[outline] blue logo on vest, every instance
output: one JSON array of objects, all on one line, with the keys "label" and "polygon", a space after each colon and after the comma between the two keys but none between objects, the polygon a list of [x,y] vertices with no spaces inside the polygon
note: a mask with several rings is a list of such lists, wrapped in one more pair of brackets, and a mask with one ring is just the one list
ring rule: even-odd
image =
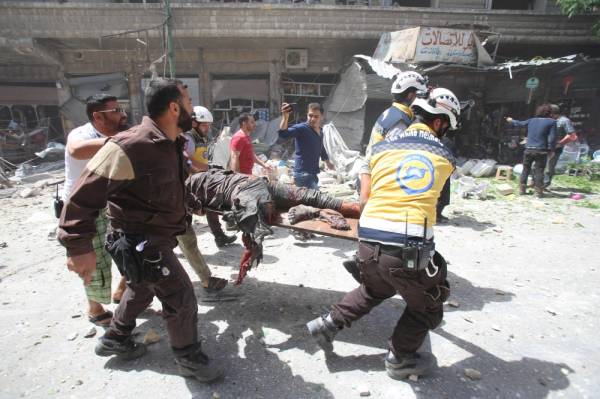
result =
[{"label": "blue logo on vest", "polygon": [[428,191],[433,185],[435,177],[435,171],[432,162],[425,156],[418,154],[413,154],[404,158],[400,163],[396,171],[396,180],[401,188],[406,194],[411,195],[419,194]]}]

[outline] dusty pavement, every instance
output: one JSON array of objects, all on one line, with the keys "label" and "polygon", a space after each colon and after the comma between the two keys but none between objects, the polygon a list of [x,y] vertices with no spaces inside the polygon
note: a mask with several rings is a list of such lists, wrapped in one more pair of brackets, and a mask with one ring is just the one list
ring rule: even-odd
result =
[{"label": "dusty pavement", "polygon": [[[452,292],[444,323],[431,335],[430,344],[441,367],[431,376],[415,382],[397,382],[387,378],[383,366],[386,341],[404,305],[400,298],[392,298],[352,327],[341,332],[335,346],[336,355],[327,358],[305,334],[304,324],[356,285],[340,264],[353,251],[354,243],[319,237],[306,244],[299,243],[284,230],[278,229],[274,237],[266,241],[264,264],[252,272],[241,287],[228,289],[229,301],[209,302],[192,273],[199,299],[199,331],[206,340],[205,349],[226,368],[226,379],[208,386],[177,376],[163,322],[155,312],[146,311],[139,320],[140,340],[151,327],[162,337],[142,359],[129,363],[93,355],[96,338],[83,338],[91,327],[84,312],[84,295],[79,278],[66,270],[64,251],[48,234],[55,225],[51,208],[51,189],[46,189],[40,197],[0,199],[0,397],[128,398],[132,397],[177,398],[351,398],[369,394],[372,398],[592,398],[600,396],[600,359],[599,260],[600,211],[572,206],[573,200],[557,198],[540,201],[528,197],[501,201],[456,200],[447,210],[452,222],[436,229],[438,248],[448,259]],[[201,248],[216,275],[231,276],[241,252],[240,244],[218,251],[202,220],[196,226]],[[465,377],[465,368],[480,371],[480,381]]]}]

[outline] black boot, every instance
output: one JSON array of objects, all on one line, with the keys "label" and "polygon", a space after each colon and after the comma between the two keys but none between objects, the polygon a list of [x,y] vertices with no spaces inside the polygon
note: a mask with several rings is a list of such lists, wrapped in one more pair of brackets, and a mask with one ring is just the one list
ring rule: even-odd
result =
[{"label": "black boot", "polygon": [[317,340],[317,344],[326,352],[333,352],[333,341],[335,336],[340,329],[332,319],[330,314],[326,314],[311,321],[306,324],[309,333]]},{"label": "black boot", "polygon": [[203,352],[199,346],[192,354],[176,357],[176,362],[178,365],[180,375],[187,377],[193,377],[202,382],[210,382],[219,378],[223,375],[223,371],[210,362],[210,360]]},{"label": "black boot", "polygon": [[146,352],[147,348],[145,344],[136,342],[134,341],[133,337],[129,336],[123,339],[110,338],[105,335],[100,337],[95,349],[95,353],[99,356],[107,357],[108,356],[115,355],[124,360],[132,360],[143,356]]},{"label": "black boot", "polygon": [[388,376],[394,379],[403,379],[411,375],[425,375],[436,363],[436,359],[433,354],[424,352],[418,353],[411,353],[396,357],[390,349],[385,359],[385,365]]},{"label": "black boot", "polygon": [[230,236],[223,234],[221,235],[215,235],[215,241],[216,245],[220,248],[232,243],[237,239],[236,235],[232,235]]},{"label": "black boot", "polygon": [[342,263],[344,267],[352,276],[359,284],[362,284],[362,280],[359,267],[358,265],[356,256],[354,255],[352,258],[347,260]]}]

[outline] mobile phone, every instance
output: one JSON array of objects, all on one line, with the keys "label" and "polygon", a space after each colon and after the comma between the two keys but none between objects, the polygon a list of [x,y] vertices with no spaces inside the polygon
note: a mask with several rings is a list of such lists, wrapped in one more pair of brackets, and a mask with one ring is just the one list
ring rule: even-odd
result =
[{"label": "mobile phone", "polygon": [[289,112],[294,111],[294,113],[297,109],[298,105],[298,103],[287,103],[288,105],[288,109],[291,111]]}]

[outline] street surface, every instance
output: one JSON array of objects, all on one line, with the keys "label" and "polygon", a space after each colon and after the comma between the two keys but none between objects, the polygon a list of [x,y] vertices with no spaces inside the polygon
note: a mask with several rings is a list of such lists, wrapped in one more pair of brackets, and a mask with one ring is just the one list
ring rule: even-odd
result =
[{"label": "street surface", "polygon": [[[578,207],[568,197],[537,200],[532,197],[485,201],[455,199],[445,212],[452,222],[436,228],[436,246],[449,262],[449,278],[452,290],[443,324],[431,334],[428,344],[438,359],[439,367],[431,376],[414,381],[393,381],[386,376],[383,361],[388,337],[404,306],[401,297],[390,299],[353,326],[338,333],[334,355],[326,358],[306,333],[304,324],[357,285],[340,263],[354,252],[355,243],[323,237],[301,244],[285,230],[276,228],[274,236],[265,241],[265,261],[238,287],[228,287],[219,302],[204,293],[196,277],[181,257],[195,284],[199,300],[199,330],[205,341],[205,350],[227,370],[225,380],[208,385],[178,376],[162,318],[150,309],[141,315],[137,329],[140,341],[150,328],[161,336],[144,357],[131,363],[97,356],[92,352],[101,329],[97,327],[96,337],[84,338],[92,326],[88,323],[81,280],[66,269],[64,249],[49,234],[56,224],[51,207],[53,190],[47,187],[39,197],[0,199],[0,398],[144,398],[357,398],[363,395],[378,398],[594,398],[600,396],[600,342],[597,337],[600,326],[600,266],[599,261],[600,211]],[[242,250],[240,242],[221,250],[217,249],[202,217],[195,224],[201,250],[216,276],[232,277]],[[465,375],[465,369],[478,370],[482,378],[474,380]],[[161,308],[156,299],[151,309]]]}]

